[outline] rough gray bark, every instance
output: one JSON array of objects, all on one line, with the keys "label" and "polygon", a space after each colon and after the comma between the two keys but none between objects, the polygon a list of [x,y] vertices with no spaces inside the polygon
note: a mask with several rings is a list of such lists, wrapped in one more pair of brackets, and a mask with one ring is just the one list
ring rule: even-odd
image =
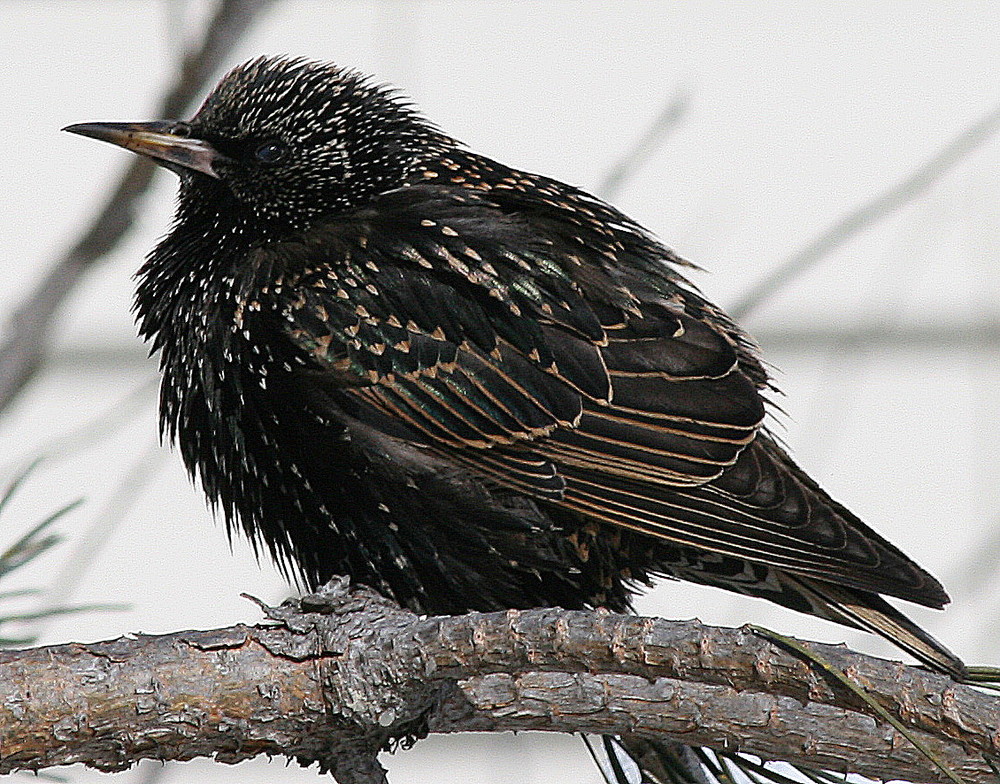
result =
[{"label": "rough gray bark", "polygon": [[[702,624],[550,609],[421,619],[368,591],[338,583],[322,594],[267,610],[272,625],[122,638],[113,641],[0,652],[0,773],[80,762],[104,770],[118,770],[144,758],[167,760],[211,755],[230,763],[265,753],[284,755],[332,771],[341,784],[384,781],[375,754],[395,741],[435,732],[527,730],[630,734],[640,738],[669,738],[725,750],[740,750],[804,765],[914,781],[942,781],[942,774],[898,732],[877,719],[857,697],[801,660],[747,630],[712,628]],[[968,783],[995,780],[985,756],[1000,756],[1000,699],[923,670],[856,654],[842,647],[814,645],[826,659],[849,674]]]}]

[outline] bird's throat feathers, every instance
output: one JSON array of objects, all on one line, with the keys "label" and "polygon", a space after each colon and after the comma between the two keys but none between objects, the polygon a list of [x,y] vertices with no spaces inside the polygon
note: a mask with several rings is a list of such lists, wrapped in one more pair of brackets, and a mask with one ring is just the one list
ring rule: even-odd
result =
[{"label": "bird's throat feathers", "polygon": [[217,323],[227,304],[233,300],[233,288],[237,283],[241,265],[253,248],[264,240],[260,226],[251,224],[250,216],[233,205],[234,200],[219,186],[217,194],[204,193],[207,186],[201,183],[196,188],[184,182],[173,229],[150,254],[137,275],[138,282],[134,306],[141,337],[152,342],[154,350],[162,350],[172,334],[188,334],[194,325],[199,335]]}]

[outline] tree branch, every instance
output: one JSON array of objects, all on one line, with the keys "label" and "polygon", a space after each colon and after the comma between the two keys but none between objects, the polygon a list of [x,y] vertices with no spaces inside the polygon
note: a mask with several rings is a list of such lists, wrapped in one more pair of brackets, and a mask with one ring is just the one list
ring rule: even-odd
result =
[{"label": "tree branch", "polygon": [[[900,734],[873,717],[867,704],[805,662],[748,631],[608,614],[546,610],[420,618],[363,589],[348,590],[342,581],[324,593],[265,610],[275,625],[121,638],[113,641],[0,652],[0,773],[80,762],[102,770],[118,770],[146,757],[163,760],[210,756],[229,763],[262,754],[281,754],[332,771],[341,784],[383,782],[375,754],[395,739],[420,737],[429,732],[532,730],[622,734],[747,752],[808,766],[856,772],[874,778],[941,781],[941,773]],[[983,755],[1000,756],[1000,699],[926,671],[853,653],[842,647],[815,645],[823,657],[846,672],[968,783],[995,778]]]},{"label": "tree branch", "polygon": [[[37,286],[21,303],[0,330],[0,413],[12,402],[41,366],[49,341],[49,332],[55,314],[68,294],[74,290],[88,270],[118,244],[133,224],[138,203],[149,187],[156,167],[150,159],[136,155],[88,230],[55,264]],[[161,100],[156,114],[167,119],[180,117],[206,85],[241,36],[274,0],[221,0],[199,46],[184,56],[175,80]]]}]

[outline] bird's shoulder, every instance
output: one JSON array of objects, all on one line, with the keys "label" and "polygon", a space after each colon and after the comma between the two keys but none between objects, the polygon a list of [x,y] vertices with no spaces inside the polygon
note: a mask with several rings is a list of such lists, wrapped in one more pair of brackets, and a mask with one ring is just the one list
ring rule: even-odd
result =
[{"label": "bird's shoulder", "polygon": [[[524,446],[563,431],[585,432],[587,442],[564,445],[562,459],[616,459],[643,472],[661,450],[662,475],[682,483],[703,482],[718,474],[755,433],[763,416],[763,372],[748,341],[679,276],[669,251],[618,211],[567,185],[506,170],[479,158],[480,180],[466,162],[461,183],[428,176],[381,196],[365,208],[321,221],[299,236],[259,248],[252,262],[284,337],[308,360],[309,371],[337,384],[380,426],[403,423],[420,440],[451,450]],[[550,476],[552,459],[533,456],[528,461]],[[451,172],[452,161],[439,166]]]},{"label": "bird's shoulder", "polygon": [[[413,174],[406,185],[384,193],[363,208],[321,219],[296,236],[259,247],[252,255],[249,289],[267,299],[281,313],[283,327],[295,340],[310,344],[315,360],[329,359],[326,345],[364,360],[354,368],[369,377],[392,370],[394,361],[413,370],[452,356],[443,343],[497,359],[506,346],[548,371],[563,369],[571,385],[594,398],[608,399],[610,383],[598,353],[604,353],[626,374],[635,362],[668,364],[659,370],[695,376],[718,374],[720,367],[735,368],[759,390],[767,381],[752,341],[680,275],[681,260],[625,215],[581,190],[547,178],[510,169],[468,153],[466,159],[436,158]],[[404,358],[393,347],[409,348]],[[572,377],[577,364],[584,377]],[[604,352],[610,341],[619,345]]]}]

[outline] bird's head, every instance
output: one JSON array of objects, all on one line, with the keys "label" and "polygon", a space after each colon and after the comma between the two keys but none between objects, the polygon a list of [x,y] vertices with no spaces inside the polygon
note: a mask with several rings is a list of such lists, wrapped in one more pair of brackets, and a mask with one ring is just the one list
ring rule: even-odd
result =
[{"label": "bird's head", "polygon": [[299,230],[319,216],[363,206],[380,193],[400,186],[421,158],[454,143],[423,120],[390,90],[373,84],[360,74],[328,64],[288,58],[259,58],[234,69],[217,85],[195,116],[189,122],[163,121],[143,123],[91,123],[69,126],[65,130],[116,144],[149,157],[182,176],[182,190],[206,192],[213,198],[230,197],[257,220]]}]

